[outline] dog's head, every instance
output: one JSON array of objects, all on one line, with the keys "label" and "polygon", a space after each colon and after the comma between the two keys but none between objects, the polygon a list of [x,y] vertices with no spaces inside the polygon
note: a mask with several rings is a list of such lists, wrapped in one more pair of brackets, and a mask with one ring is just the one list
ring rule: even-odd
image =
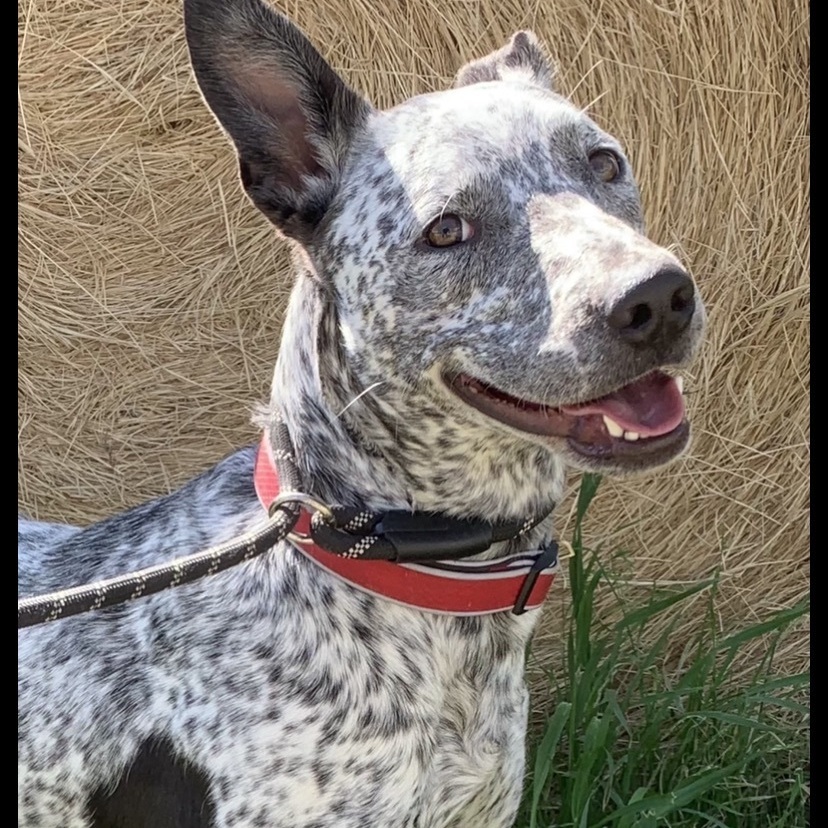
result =
[{"label": "dog's head", "polygon": [[519,31],[504,48],[461,69],[451,90],[415,97],[390,110],[378,111],[348,87],[291,22],[257,0],[185,0],[186,29],[193,66],[205,99],[237,147],[242,183],[250,199],[281,231],[301,245],[316,276],[334,305],[349,365],[362,388],[378,385],[378,396],[392,408],[419,397],[470,434],[491,436],[496,444],[540,445],[579,467],[617,472],[652,467],[674,458],[687,446],[689,436],[680,384],[663,369],[683,366],[697,350],[705,315],[694,284],[674,256],[644,237],[639,196],[629,163],[617,141],[553,90],[553,71],[532,33]]}]

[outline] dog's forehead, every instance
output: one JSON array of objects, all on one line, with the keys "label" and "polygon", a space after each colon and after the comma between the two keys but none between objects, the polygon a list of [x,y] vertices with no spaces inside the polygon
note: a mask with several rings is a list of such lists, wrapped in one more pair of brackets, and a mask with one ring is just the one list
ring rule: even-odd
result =
[{"label": "dog's forehead", "polygon": [[603,132],[586,115],[559,95],[530,83],[494,81],[414,97],[389,110],[374,113],[367,126],[362,149],[351,171],[352,196],[360,200],[358,193],[366,179],[375,181],[390,202],[393,194],[403,194],[420,219],[442,207],[448,197],[479,181],[495,181],[522,203],[533,193],[582,166],[587,150],[598,145],[621,148],[613,137]]},{"label": "dog's forehead", "polygon": [[371,125],[372,139],[382,149],[394,168],[401,170],[414,161],[419,166],[432,161],[436,166],[454,162],[463,164],[464,169],[480,167],[487,158],[510,155],[521,147],[534,143],[548,144],[551,152],[557,140],[570,141],[576,136],[601,132],[586,116],[560,96],[532,84],[494,81],[414,97],[389,110],[379,113]]}]

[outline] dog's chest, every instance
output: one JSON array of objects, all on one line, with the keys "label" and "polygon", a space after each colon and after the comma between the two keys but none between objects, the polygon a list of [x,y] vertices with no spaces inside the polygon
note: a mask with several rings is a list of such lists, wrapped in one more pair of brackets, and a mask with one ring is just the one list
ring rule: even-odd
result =
[{"label": "dog's chest", "polygon": [[[333,586],[334,598],[314,595],[305,613],[294,613],[288,630],[280,624],[275,637],[265,633],[231,647],[209,669],[213,675],[235,674],[235,693],[224,680],[212,722],[200,722],[195,732],[210,735],[208,744],[192,745],[190,752],[207,764],[217,790],[217,816],[221,825],[277,824],[286,828],[312,825],[318,828],[358,826],[437,828],[511,825],[519,797],[523,770],[527,699],[523,678],[523,628],[486,619],[457,619],[429,617]],[[187,742],[187,732],[179,731],[175,741]]]}]

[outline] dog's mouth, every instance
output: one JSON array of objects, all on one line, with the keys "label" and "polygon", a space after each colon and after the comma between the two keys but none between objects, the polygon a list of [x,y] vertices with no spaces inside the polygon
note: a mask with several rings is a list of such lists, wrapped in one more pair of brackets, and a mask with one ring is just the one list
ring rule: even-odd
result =
[{"label": "dog's mouth", "polygon": [[521,431],[541,436],[565,438],[571,450],[591,460],[631,461],[636,465],[662,462],[679,453],[686,445],[689,438],[689,425],[686,419],[681,381],[657,369],[604,396],[590,400],[554,407],[515,397],[467,374],[461,373],[446,382],[461,400],[485,415]]}]

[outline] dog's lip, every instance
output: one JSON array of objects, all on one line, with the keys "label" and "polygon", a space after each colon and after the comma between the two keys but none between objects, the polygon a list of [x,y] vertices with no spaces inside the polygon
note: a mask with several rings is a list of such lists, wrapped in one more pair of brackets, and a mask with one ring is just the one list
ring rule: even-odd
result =
[{"label": "dog's lip", "polygon": [[484,414],[515,429],[540,436],[565,438],[571,449],[592,459],[637,457],[642,459],[649,454],[665,454],[673,445],[686,444],[689,434],[680,381],[656,369],[600,397],[558,406],[552,406],[516,397],[464,372],[444,379],[449,388],[464,402]]},{"label": "dog's lip", "polygon": [[567,438],[567,444],[572,451],[593,461],[606,461],[611,465],[615,463],[624,464],[626,460],[647,465],[657,464],[667,460],[679,453],[688,443],[690,436],[690,424],[685,418],[677,427],[663,435],[640,439],[634,442],[612,437],[609,445],[596,442],[582,442],[572,437]]}]

